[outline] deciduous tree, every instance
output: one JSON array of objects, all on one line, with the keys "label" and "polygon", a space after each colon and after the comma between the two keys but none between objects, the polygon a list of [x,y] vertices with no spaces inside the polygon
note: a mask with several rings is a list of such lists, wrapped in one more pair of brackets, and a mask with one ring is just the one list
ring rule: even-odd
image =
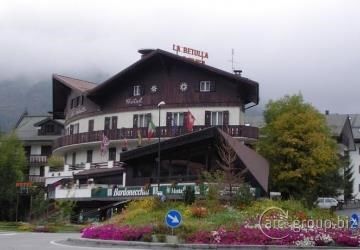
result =
[{"label": "deciduous tree", "polygon": [[[321,186],[321,178],[339,172],[339,168],[336,144],[332,138],[329,130],[326,124],[324,116],[315,109],[311,104],[305,103],[301,94],[298,95],[286,96],[276,101],[271,101],[267,104],[264,114],[266,124],[262,131],[262,135],[259,141],[258,148],[259,152],[269,160],[271,166],[270,173],[270,190],[282,192],[283,197],[287,198],[291,197],[305,199],[308,205],[311,205],[316,196],[328,187]],[[330,194],[335,194],[337,190],[326,190]]]},{"label": "deciduous tree", "polygon": [[21,180],[23,177],[23,170],[26,164],[26,160],[25,155],[22,144],[13,133],[8,135],[4,135],[0,137],[0,209],[0,220],[11,220],[15,219],[16,187],[16,182]]}]

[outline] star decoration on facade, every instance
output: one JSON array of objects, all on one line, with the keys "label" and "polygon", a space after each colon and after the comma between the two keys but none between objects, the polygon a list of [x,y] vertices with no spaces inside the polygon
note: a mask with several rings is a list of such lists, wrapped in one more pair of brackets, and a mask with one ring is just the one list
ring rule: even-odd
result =
[{"label": "star decoration on facade", "polygon": [[152,85],[150,89],[152,93],[156,93],[158,89],[159,88],[155,85]]},{"label": "star decoration on facade", "polygon": [[180,85],[180,89],[183,93],[184,92],[187,90],[188,86],[186,82],[182,82]]}]

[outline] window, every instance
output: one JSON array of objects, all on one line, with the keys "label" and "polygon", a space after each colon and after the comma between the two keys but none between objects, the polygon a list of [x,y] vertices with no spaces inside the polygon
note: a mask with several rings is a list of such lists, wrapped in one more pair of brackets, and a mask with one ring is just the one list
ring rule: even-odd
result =
[{"label": "window", "polygon": [[84,105],[84,96],[81,96],[81,105]]},{"label": "window", "polygon": [[200,92],[210,92],[210,89],[211,81],[200,81]]},{"label": "window", "polygon": [[54,124],[48,124],[46,125],[45,126],[45,133],[54,133],[55,132],[55,128]]},{"label": "window", "polygon": [[72,155],[72,166],[75,166],[76,164],[76,152],[73,152]]},{"label": "window", "polygon": [[92,163],[93,150],[87,150],[87,163]]},{"label": "window", "polygon": [[133,96],[140,96],[141,94],[141,85],[137,85],[133,86]]},{"label": "window", "polygon": [[109,161],[116,161],[116,148],[109,148]]},{"label": "window", "polygon": [[183,126],[184,124],[184,113],[182,112],[173,112],[172,115],[172,124],[170,125],[175,126]]},{"label": "window", "polygon": [[146,114],[141,114],[139,115],[138,116],[138,125],[137,123],[138,128],[145,127],[149,126],[148,125],[148,123],[147,119]]},{"label": "window", "polygon": [[80,97],[78,97],[80,96],[76,97],[76,102],[75,107],[78,107],[80,104]]},{"label": "window", "polygon": [[64,163],[66,166],[67,162],[67,157],[68,159],[67,155],[68,157],[67,153],[65,153],[64,158]]},{"label": "window", "polygon": [[117,129],[117,116],[112,116],[114,117],[105,117],[104,126],[104,130]]},{"label": "window", "polygon": [[74,134],[78,134],[79,132],[79,123],[77,123],[73,125],[73,132]]},{"label": "window", "polygon": [[219,111],[221,112],[211,112],[211,125],[214,126],[219,125],[223,125],[223,111]]}]

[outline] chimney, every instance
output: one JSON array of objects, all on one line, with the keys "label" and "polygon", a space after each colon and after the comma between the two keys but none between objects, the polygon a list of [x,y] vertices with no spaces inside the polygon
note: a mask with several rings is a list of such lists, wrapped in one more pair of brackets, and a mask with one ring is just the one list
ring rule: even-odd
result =
[{"label": "chimney", "polygon": [[152,52],[156,50],[152,49],[140,49],[137,51],[141,54],[141,58],[142,58]]},{"label": "chimney", "polygon": [[238,76],[241,76],[242,70],[233,70],[234,74]]},{"label": "chimney", "polygon": [[325,115],[329,115],[330,113],[330,111],[329,110],[325,110]]}]

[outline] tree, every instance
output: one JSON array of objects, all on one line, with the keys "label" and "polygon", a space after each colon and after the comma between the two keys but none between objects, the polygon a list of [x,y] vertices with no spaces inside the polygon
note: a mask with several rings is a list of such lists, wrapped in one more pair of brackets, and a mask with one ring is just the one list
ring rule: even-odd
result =
[{"label": "tree", "polygon": [[341,166],[344,170],[344,174],[343,178],[344,182],[343,186],[344,192],[344,201],[346,202],[349,200],[353,199],[353,185],[354,181],[353,174],[353,167],[350,163],[350,159],[348,151],[344,156],[340,158]]},{"label": "tree", "polygon": [[[298,95],[286,96],[276,101],[271,101],[267,104],[264,112],[265,124],[258,145],[258,151],[270,161],[270,190],[280,191],[285,199],[291,197],[305,200],[310,207],[318,194],[329,188],[322,186],[321,181],[324,176],[330,176],[339,172],[339,168],[336,144],[332,138],[325,121],[325,117],[315,109],[312,105],[305,103],[301,94]],[[336,193],[338,188],[334,187],[325,191],[330,195]]]},{"label": "tree", "polygon": [[0,137],[0,201],[0,220],[12,220],[15,218],[16,196],[16,182],[22,180],[23,176],[23,172],[22,172],[26,165],[26,160],[25,155],[22,144],[17,138],[14,133],[8,135],[4,135]]},{"label": "tree", "polygon": [[219,158],[216,162],[223,172],[223,178],[222,182],[229,188],[229,194],[231,198],[233,194],[233,186],[240,186],[240,184],[244,183],[244,176],[247,171],[247,168],[241,169],[236,165],[238,158],[235,152],[231,146],[227,143],[223,137],[220,137],[216,146]]}]

